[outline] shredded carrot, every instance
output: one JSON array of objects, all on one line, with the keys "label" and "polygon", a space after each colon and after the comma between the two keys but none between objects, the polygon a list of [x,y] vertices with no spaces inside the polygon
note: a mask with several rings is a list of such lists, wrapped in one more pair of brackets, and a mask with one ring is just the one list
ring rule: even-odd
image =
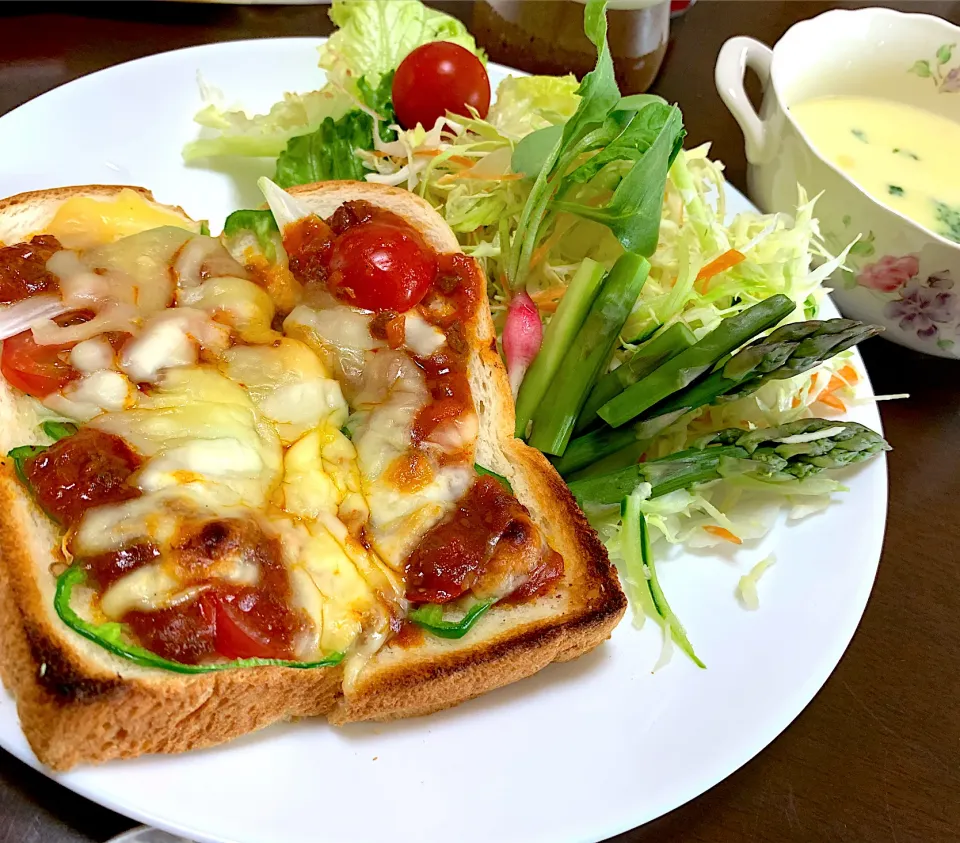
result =
[{"label": "shredded carrot", "polygon": [[465,156],[453,155],[448,158],[447,160],[455,164],[465,167],[473,167],[475,163],[473,160]]},{"label": "shredded carrot", "polygon": [[847,388],[847,382],[836,375],[832,375],[825,391],[831,393],[835,392],[837,390]]},{"label": "shredded carrot", "polygon": [[743,540],[727,529],[719,526],[707,525],[702,528],[707,532],[733,544],[741,545]]},{"label": "shredded carrot", "polygon": [[856,385],[859,381],[859,374],[853,366],[848,364],[839,370],[838,375],[845,380],[848,385]]},{"label": "shredded carrot", "polygon": [[550,251],[559,241],[567,229],[557,226],[549,237],[538,247],[534,251],[531,256],[529,266],[531,270],[547,257]]},{"label": "shredded carrot", "polygon": [[566,291],[566,287],[562,285],[558,285],[547,289],[538,291],[531,294],[531,298],[541,311],[552,313],[556,311],[559,303]]},{"label": "shredded carrot", "polygon": [[701,268],[697,276],[695,283],[695,287],[701,294],[706,292],[709,280],[718,274],[727,270],[740,263],[746,259],[742,253],[735,249],[730,249]]},{"label": "shredded carrot", "polygon": [[435,149],[417,149],[413,151],[413,156],[426,157],[435,157],[440,154],[442,150],[433,148]]},{"label": "shredded carrot", "polygon": [[825,391],[818,396],[816,400],[821,403],[827,406],[842,412],[846,412],[846,407],[840,399],[831,392]]},{"label": "shredded carrot", "polygon": [[[857,375],[855,371],[849,366],[845,366],[838,374],[832,375],[825,389],[817,396],[816,401],[841,412],[845,412],[847,408],[843,402],[835,393],[839,390],[845,389],[852,383],[856,383]],[[844,378],[847,369],[852,374],[854,378],[849,380]]]},{"label": "shredded carrot", "polygon": [[801,400],[799,396],[795,396],[792,401],[791,407],[794,409],[798,408],[802,404]]}]

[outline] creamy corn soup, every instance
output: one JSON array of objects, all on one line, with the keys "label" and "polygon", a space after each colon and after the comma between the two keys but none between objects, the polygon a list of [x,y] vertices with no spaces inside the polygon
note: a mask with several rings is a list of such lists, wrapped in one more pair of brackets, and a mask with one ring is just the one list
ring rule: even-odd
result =
[{"label": "creamy corn soup", "polygon": [[884,99],[855,96],[833,96],[812,99],[792,106],[791,112],[818,152],[842,170],[863,189],[884,204],[948,239],[960,243],[960,123],[916,107]]}]

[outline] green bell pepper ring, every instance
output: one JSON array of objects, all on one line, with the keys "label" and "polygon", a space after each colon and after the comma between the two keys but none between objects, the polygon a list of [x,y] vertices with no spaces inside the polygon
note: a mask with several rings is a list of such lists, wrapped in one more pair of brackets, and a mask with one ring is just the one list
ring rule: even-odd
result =
[{"label": "green bell pepper ring", "polygon": [[493,600],[479,602],[469,609],[462,619],[455,621],[447,621],[443,619],[443,606],[436,604],[426,604],[411,611],[408,615],[408,619],[432,634],[442,638],[453,639],[459,639],[465,636],[480,618],[484,614],[497,602]]},{"label": "green bell pepper ring", "polygon": [[184,674],[199,674],[238,668],[265,666],[278,666],[301,669],[335,666],[343,660],[344,653],[334,653],[321,661],[311,662],[302,662],[274,659],[250,658],[215,664],[197,665],[186,664],[162,658],[139,646],[125,642],[123,625],[116,622],[94,624],[83,619],[75,612],[70,603],[74,587],[85,582],[87,573],[75,564],[57,578],[54,607],[61,620],[77,633],[115,655],[128,660],[142,667],[157,668]]}]

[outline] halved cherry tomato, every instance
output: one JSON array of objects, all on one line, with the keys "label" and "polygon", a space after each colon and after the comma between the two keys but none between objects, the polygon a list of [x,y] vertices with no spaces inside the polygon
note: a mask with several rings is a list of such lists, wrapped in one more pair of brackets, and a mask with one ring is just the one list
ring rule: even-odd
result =
[{"label": "halved cherry tomato", "polygon": [[387,222],[374,219],[351,227],[335,240],[329,262],[328,287],[337,297],[355,306],[374,311],[391,310],[400,313],[410,309],[422,300],[436,277],[437,261],[435,254],[413,228],[399,223]]},{"label": "halved cherry tomato", "polygon": [[125,614],[122,620],[134,633],[142,646],[160,657],[187,664],[200,664],[215,654],[216,614],[215,605],[203,593],[193,601],[153,611],[132,611]]},{"label": "halved cherry tomato", "polygon": [[293,617],[284,604],[253,588],[247,588],[216,595],[216,651],[227,659],[259,658],[288,659],[292,658]]},{"label": "halved cherry tomato", "polygon": [[481,118],[485,118],[489,110],[491,94],[489,81],[485,68],[478,58],[466,48],[450,42],[439,41],[425,44],[415,49],[402,61],[395,74],[392,87],[393,104],[401,125],[410,130],[419,123],[430,130],[438,118],[444,116],[447,111],[469,117],[468,105],[474,108]]},{"label": "halved cherry tomato", "polygon": [[80,374],[67,362],[65,352],[71,348],[73,344],[59,345],[39,345],[34,342],[32,332],[29,330],[4,340],[0,354],[0,371],[8,383],[25,393],[37,398],[42,398],[61,389]]}]

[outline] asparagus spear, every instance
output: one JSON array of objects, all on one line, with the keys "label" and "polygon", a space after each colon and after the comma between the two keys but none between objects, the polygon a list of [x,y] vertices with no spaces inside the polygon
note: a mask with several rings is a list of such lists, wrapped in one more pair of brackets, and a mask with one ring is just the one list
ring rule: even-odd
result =
[{"label": "asparagus spear", "polygon": [[640,482],[651,483],[651,497],[658,497],[676,490],[718,478],[721,460],[747,459],[749,455],[745,449],[733,446],[719,447],[705,449],[691,448],[653,461],[632,465],[604,475],[570,482],[568,486],[580,505],[604,505],[617,503],[625,495],[633,491]]},{"label": "asparagus spear", "polygon": [[604,267],[587,257],[581,264],[571,281],[553,317],[545,330],[541,347],[522,381],[517,398],[515,435],[524,439],[527,435],[527,427],[558,371],[565,355],[581,327],[600,288],[604,277]]},{"label": "asparagus spear", "polygon": [[675,323],[662,333],[640,346],[629,359],[616,369],[600,378],[589,395],[575,427],[576,433],[590,428],[598,419],[597,410],[625,389],[653,372],[657,368],[696,343],[695,337],[685,324]]},{"label": "asparagus spear", "polygon": [[619,427],[678,391],[683,389],[712,368],[727,355],[762,332],[774,326],[795,309],[795,303],[785,295],[778,294],[758,303],[738,314],[724,319],[719,326],[700,340],[693,346],[675,357],[641,380],[626,389],[599,409],[598,415],[612,427]]},{"label": "asparagus spear", "polygon": [[552,460],[557,472],[565,478],[620,450],[633,445],[637,440],[633,427],[627,427],[615,430],[605,426],[604,427],[578,437],[570,442],[561,457]]},{"label": "asparagus spear", "polygon": [[641,482],[651,483],[651,498],[703,482],[720,478],[735,459],[749,462],[738,467],[748,469],[745,473],[756,478],[773,482],[805,478],[820,472],[860,462],[891,448],[880,435],[858,423],[823,419],[803,419],[773,428],[748,431],[737,428],[726,429],[705,437],[686,450],[652,461],[635,465],[601,476],[571,482],[569,486],[580,506],[617,504]]},{"label": "asparagus spear", "polygon": [[587,465],[587,457],[596,460],[609,456],[634,440],[645,441],[653,438],[687,412],[712,403],[745,397],[770,380],[792,377],[818,365],[843,350],[879,332],[880,328],[851,320],[836,319],[795,323],[778,328],[766,337],[757,340],[736,354],[720,369],[663,401],[642,414],[640,421],[631,427],[631,435],[605,428],[573,440],[557,468],[565,477]]},{"label": "asparagus spear", "polygon": [[581,469],[562,475],[567,482],[604,475],[628,466],[634,465],[642,461],[644,456],[650,445],[649,440],[636,440],[625,447],[592,463]]},{"label": "asparagus spear", "polygon": [[860,462],[891,448],[882,436],[859,423],[822,419],[802,419],[770,429],[761,429],[743,433],[736,428],[723,431],[697,444],[706,447],[718,442],[722,447],[732,437],[736,437],[736,446],[744,448],[752,461],[764,463],[754,474],[762,479],[785,479],[786,475],[802,479],[826,470],[839,468]]},{"label": "asparagus spear", "polygon": [[608,362],[620,331],[635,303],[651,267],[644,257],[628,252],[621,255],[608,275],[572,345],[565,354],[559,370],[534,415],[530,444],[546,454],[562,455],[572,434],[574,424],[599,373]]},{"label": "asparagus spear", "polygon": [[825,321],[811,321],[794,323],[780,327],[764,338],[758,339],[734,355],[725,365],[702,380],[663,402],[644,417],[651,418],[680,410],[689,411],[722,400],[733,400],[747,396],[771,380],[787,379],[813,368],[842,351],[880,332],[882,328],[847,319],[833,319]]}]

